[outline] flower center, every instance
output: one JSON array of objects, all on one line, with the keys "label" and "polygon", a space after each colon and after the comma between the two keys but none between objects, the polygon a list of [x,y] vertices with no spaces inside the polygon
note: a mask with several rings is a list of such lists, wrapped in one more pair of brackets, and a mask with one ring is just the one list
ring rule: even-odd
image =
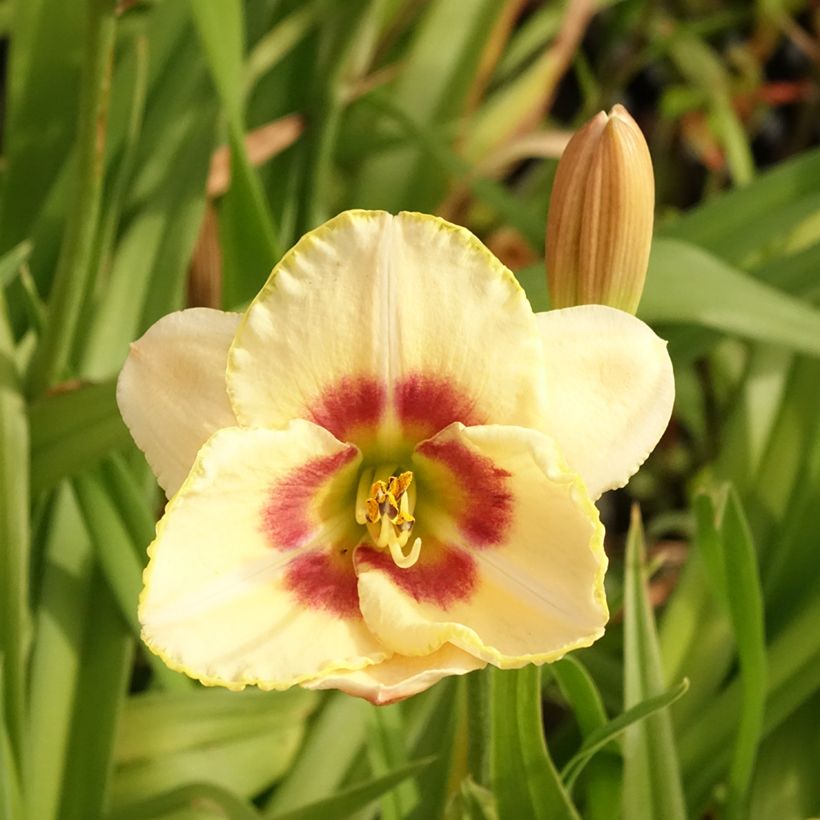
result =
[{"label": "flower center", "polygon": [[415,538],[408,553],[404,551],[409,540],[415,523],[414,512],[416,495],[412,471],[399,472],[393,465],[383,465],[375,469],[364,470],[360,477],[356,503],[356,521],[365,525],[375,546],[389,549],[395,564],[402,568],[409,568],[417,562],[421,547],[421,538]]}]

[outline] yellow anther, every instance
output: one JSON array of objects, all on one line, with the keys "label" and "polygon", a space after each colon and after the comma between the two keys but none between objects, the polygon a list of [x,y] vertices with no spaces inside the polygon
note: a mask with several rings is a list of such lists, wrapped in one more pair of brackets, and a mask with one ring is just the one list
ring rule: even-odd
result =
[{"label": "yellow anther", "polygon": [[[412,512],[415,500],[415,488],[409,492],[413,481],[413,473],[408,470],[397,475],[383,467],[363,472],[359,482],[356,505],[356,521],[366,525],[373,542],[377,547],[388,548],[395,563],[401,567],[409,567],[416,563],[421,545],[420,539],[416,538],[408,554],[404,550],[416,522]],[[369,495],[365,495],[369,486]]]}]

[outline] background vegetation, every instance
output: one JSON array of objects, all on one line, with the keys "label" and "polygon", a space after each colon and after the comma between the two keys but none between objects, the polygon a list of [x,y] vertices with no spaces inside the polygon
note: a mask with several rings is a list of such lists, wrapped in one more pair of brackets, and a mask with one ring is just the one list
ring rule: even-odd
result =
[{"label": "background vegetation", "polygon": [[[820,813],[820,561],[820,310],[820,95],[818,91],[820,9],[809,0],[572,0],[540,3],[515,0],[4,0],[0,5],[5,51],[0,238],[0,816],[14,820],[252,817],[539,818],[805,817]],[[556,160],[569,132],[597,110],[620,101],[629,107],[648,135],[658,180],[658,224],[641,316],[669,339],[678,381],[675,417],[661,445],[627,490],[605,498],[612,625],[602,642],[548,668],[444,682],[405,703],[380,709],[339,694],[207,691],[163,667],[140,648],[135,612],[142,565],[162,499],[118,416],[113,384],[130,342],[159,317],[186,304],[242,308],[280,254],[306,230],[346,207],[431,210],[470,227],[518,274],[537,310],[548,305],[542,258],[545,217]],[[635,518],[627,539],[630,499],[642,504],[646,538]]]}]

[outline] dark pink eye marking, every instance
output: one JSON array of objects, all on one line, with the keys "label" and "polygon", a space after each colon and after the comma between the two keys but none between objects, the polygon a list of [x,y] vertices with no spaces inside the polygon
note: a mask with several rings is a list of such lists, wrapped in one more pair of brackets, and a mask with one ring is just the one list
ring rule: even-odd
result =
[{"label": "dark pink eye marking", "polygon": [[262,512],[262,528],[271,546],[279,549],[288,550],[301,546],[310,536],[315,526],[310,519],[310,505],[317,493],[339,470],[356,457],[357,449],[350,445],[334,455],[316,458],[306,462],[275,483],[270,492],[268,501]]},{"label": "dark pink eye marking", "polygon": [[308,419],[328,430],[341,440],[347,440],[352,432],[361,427],[375,427],[381,419],[385,411],[386,393],[384,385],[374,378],[366,377],[344,377],[337,383],[326,389],[306,414]]},{"label": "dark pink eye marking", "polygon": [[406,426],[418,428],[420,438],[426,438],[440,431],[453,422],[458,421],[468,426],[485,423],[485,419],[476,411],[474,401],[447,379],[423,374],[413,374],[398,382],[395,386],[396,411],[401,422]]},{"label": "dark pink eye marking", "polygon": [[320,609],[342,618],[361,618],[357,586],[357,581],[349,551],[344,555],[335,556],[325,551],[312,550],[301,555],[288,564],[284,580],[285,585],[297,598],[302,605],[309,608]]},{"label": "dark pink eye marking", "polygon": [[461,531],[472,546],[480,547],[496,545],[502,542],[512,520],[513,496],[508,487],[509,472],[496,466],[491,459],[473,451],[459,441],[450,439],[442,441],[433,439],[421,443],[417,448],[417,452],[442,466],[450,473],[445,500]]},{"label": "dark pink eye marking", "polygon": [[457,548],[425,541],[422,547],[422,559],[410,568],[399,568],[393,561],[389,553],[362,546],[356,551],[357,564],[384,571],[399,588],[419,603],[431,603],[445,610],[454,604],[470,598],[477,584],[477,573],[474,560],[465,552]]}]

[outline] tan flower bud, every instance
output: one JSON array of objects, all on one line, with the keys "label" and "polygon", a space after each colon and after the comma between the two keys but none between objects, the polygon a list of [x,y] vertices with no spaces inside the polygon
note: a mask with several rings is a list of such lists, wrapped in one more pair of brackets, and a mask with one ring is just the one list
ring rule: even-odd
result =
[{"label": "tan flower bud", "polygon": [[609,115],[602,111],[573,136],[560,159],[552,192],[547,228],[547,258],[548,280],[552,307],[559,308],[591,303],[606,304],[635,314],[643,289],[651,244],[654,204],[654,178],[648,146],[638,126],[623,106],[615,105]]}]

